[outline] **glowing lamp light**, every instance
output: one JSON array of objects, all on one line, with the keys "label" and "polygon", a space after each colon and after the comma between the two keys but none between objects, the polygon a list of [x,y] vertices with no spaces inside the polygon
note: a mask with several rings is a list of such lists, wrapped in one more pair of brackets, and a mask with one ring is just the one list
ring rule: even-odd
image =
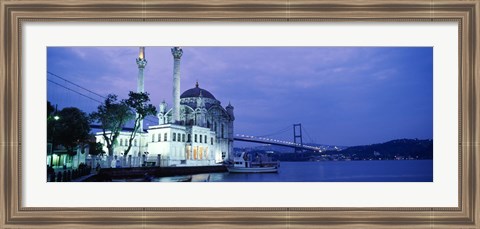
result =
[{"label": "glowing lamp light", "polygon": [[59,120],[60,118],[60,117],[56,115],[52,118],[54,118],[54,120]]},{"label": "glowing lamp light", "polygon": [[139,58],[140,59],[142,59],[143,61],[145,54],[144,56],[145,52],[144,54],[145,50],[145,47],[140,47]]}]

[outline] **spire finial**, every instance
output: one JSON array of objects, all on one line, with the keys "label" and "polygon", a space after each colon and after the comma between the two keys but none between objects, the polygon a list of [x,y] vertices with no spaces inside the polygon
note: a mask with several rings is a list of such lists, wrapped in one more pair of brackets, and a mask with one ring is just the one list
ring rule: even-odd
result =
[{"label": "spire finial", "polygon": [[147,63],[147,61],[145,57],[145,47],[139,47],[139,51],[138,58],[136,58],[136,62],[139,69],[141,69],[145,68],[145,67]]},{"label": "spire finial", "polygon": [[196,86],[197,89],[199,86],[198,80],[197,79],[195,86]]},{"label": "spire finial", "polygon": [[145,59],[145,47],[140,47],[139,50],[139,57],[138,58],[142,60]]}]

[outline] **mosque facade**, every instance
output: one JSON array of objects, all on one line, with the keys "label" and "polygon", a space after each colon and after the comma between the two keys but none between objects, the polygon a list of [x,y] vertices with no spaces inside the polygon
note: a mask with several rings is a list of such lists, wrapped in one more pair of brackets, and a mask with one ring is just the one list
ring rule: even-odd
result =
[{"label": "mosque facade", "polygon": [[[125,161],[126,166],[138,165],[147,162],[165,166],[199,166],[214,165],[231,158],[233,150],[234,122],[234,107],[229,103],[226,107],[222,106],[220,101],[216,99],[214,95],[205,89],[201,88],[198,83],[192,88],[187,90],[180,94],[180,64],[183,51],[179,46],[171,49],[174,62],[172,100],[172,108],[164,101],[160,103],[157,116],[158,120],[158,125],[149,126],[147,130],[137,134],[129,154],[134,156]],[[144,92],[143,71],[147,64],[145,57],[145,48],[142,47],[136,61],[138,66],[137,91]],[[122,131],[119,136],[114,147],[114,157],[121,157],[127,146],[130,132]],[[98,142],[104,143],[103,136],[99,132],[96,136]],[[140,129],[143,130],[143,122]]]}]

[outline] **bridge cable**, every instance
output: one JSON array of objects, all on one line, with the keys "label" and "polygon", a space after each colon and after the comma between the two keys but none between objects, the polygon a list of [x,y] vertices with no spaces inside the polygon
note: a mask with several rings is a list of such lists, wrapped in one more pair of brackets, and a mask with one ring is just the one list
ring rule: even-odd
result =
[{"label": "bridge cable", "polygon": [[275,135],[286,132],[287,131],[290,129],[290,126],[288,126],[278,131],[271,133],[262,135],[258,135],[255,137],[266,137]]},{"label": "bridge cable", "polygon": [[308,132],[306,128],[303,126],[303,128],[302,126],[303,130],[306,134],[310,141],[310,142],[315,144],[315,142]]}]

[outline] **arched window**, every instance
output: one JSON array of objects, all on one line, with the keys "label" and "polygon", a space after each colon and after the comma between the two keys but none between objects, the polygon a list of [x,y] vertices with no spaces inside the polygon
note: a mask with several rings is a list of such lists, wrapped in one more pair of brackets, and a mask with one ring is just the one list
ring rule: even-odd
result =
[{"label": "arched window", "polygon": [[191,142],[191,134],[188,134],[187,141],[187,142]]},{"label": "arched window", "polygon": [[172,141],[176,141],[176,133],[173,133],[172,137]]},{"label": "arched window", "polygon": [[168,136],[166,132],[164,135],[164,141],[168,141],[168,137],[167,139]]},{"label": "arched window", "polygon": [[137,146],[137,139],[135,139],[134,142],[134,146]]},{"label": "arched window", "polygon": [[200,141],[201,144],[202,142],[202,135],[199,135]]},{"label": "arched window", "polygon": [[153,133],[152,136],[152,142],[154,142],[155,135]]},{"label": "arched window", "polygon": [[204,141],[207,145],[208,142],[207,141],[207,135],[205,135],[204,137]]},{"label": "arched window", "polygon": [[158,136],[158,141],[161,142],[161,133],[159,133]]},{"label": "arched window", "polygon": [[120,146],[124,145],[123,144],[123,139],[120,139]]},{"label": "arched window", "polygon": [[197,140],[197,134],[195,134],[194,137],[194,141],[196,144]]},{"label": "arched window", "polygon": [[182,134],[182,142],[185,142],[185,134]]},{"label": "arched window", "polygon": [[213,145],[213,137],[211,137],[211,145]]}]

